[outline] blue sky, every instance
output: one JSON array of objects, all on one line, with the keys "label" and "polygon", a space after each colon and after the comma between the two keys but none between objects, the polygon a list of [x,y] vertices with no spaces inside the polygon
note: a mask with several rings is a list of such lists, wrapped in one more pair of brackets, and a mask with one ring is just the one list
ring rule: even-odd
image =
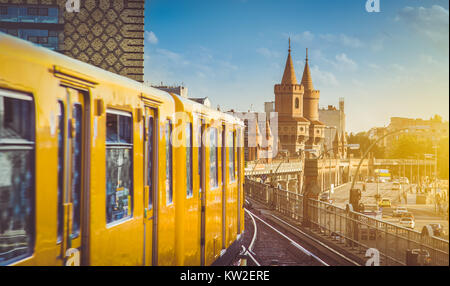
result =
[{"label": "blue sky", "polygon": [[291,47],[297,78],[301,80],[304,64],[305,48],[309,48],[310,65],[314,87],[321,91],[320,106],[338,105],[339,96],[345,98],[348,132],[362,131],[388,124],[391,115],[426,119],[437,113],[448,121],[449,115],[449,59],[448,48],[449,22],[448,1],[430,0],[380,0],[381,13],[368,13],[365,8],[366,0],[277,0],[148,0],[146,5],[145,36],[145,80],[152,84],[184,84],[189,90],[189,97],[209,97],[213,107],[221,106],[221,110],[263,111],[263,102],[274,100],[273,86],[281,81],[288,48],[288,37],[291,37]]}]

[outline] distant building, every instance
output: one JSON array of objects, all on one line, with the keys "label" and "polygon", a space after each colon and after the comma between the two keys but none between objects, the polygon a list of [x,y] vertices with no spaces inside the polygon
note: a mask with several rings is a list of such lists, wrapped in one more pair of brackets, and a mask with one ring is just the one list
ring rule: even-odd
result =
[{"label": "distant building", "polygon": [[270,128],[269,120],[266,118],[265,113],[251,112],[238,112],[231,110],[225,113],[227,113],[240,118],[244,121],[245,126],[244,137],[244,155],[245,161],[253,161],[258,160],[267,162],[271,162],[272,159],[277,151],[275,146],[274,137]]},{"label": "distant building", "polygon": [[[376,127],[369,130],[369,138],[375,140],[390,132],[405,128],[409,128],[407,134],[414,136],[419,142],[430,139],[434,142],[436,142],[442,138],[449,136],[449,121],[444,121],[440,118],[435,116],[435,117],[429,120],[397,117],[390,117],[390,124],[386,127]],[[385,147],[388,152],[393,144],[403,135],[399,133],[384,138],[379,145],[380,146]]]},{"label": "distant building", "polygon": [[153,87],[167,92],[176,94],[182,97],[187,98],[188,96],[188,88],[183,86],[166,86],[162,85],[160,86],[151,86]]},{"label": "distant building", "polygon": [[[368,136],[370,140],[377,140],[383,136],[386,135],[387,132],[387,128],[385,127],[373,127],[375,128],[371,128],[368,132]],[[376,144],[379,146],[382,147],[387,147],[387,138],[385,138]]]},{"label": "distant building", "polygon": [[271,112],[275,112],[275,102],[273,101],[269,102],[265,102],[264,105],[264,110],[266,114],[267,119],[269,119],[270,115]]},{"label": "distant building", "polygon": [[[339,110],[335,106],[329,105],[328,107],[319,109],[319,120],[328,126],[336,127],[336,129],[329,129],[325,131],[324,145],[327,149],[332,147],[337,143],[341,145],[346,141],[346,120],[344,106],[344,98],[339,98]],[[346,158],[346,152],[341,152],[340,156],[336,157]]]},{"label": "distant building", "polygon": [[188,98],[191,100],[204,105],[208,107],[211,107],[211,103],[208,97],[203,97],[205,98]]},{"label": "distant building", "polygon": [[67,12],[66,6],[67,0],[0,0],[0,31],[29,41],[106,70],[128,77],[143,83],[144,43],[144,16],[145,0],[80,1],[80,11]]}]

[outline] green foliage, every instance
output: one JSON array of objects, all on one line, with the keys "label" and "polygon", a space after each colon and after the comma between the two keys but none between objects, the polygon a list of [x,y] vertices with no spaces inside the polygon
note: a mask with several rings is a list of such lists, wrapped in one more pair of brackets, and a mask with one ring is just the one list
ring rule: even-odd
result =
[{"label": "green foliage", "polygon": [[[348,138],[348,144],[359,144],[361,149],[357,150],[348,150],[348,154],[352,154],[355,156],[353,157],[358,157],[362,156],[375,141],[376,140],[373,140],[369,139],[368,134],[365,132],[360,132],[356,134],[350,133],[350,134]],[[373,154],[375,158],[384,158],[384,148],[378,145],[377,145],[372,148],[371,153]]]}]

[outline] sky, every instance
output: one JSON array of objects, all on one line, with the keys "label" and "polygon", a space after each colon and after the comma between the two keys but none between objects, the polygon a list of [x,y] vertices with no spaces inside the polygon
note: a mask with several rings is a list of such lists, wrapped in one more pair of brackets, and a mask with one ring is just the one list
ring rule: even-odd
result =
[{"label": "sky", "polygon": [[288,51],[288,38],[291,37],[291,48],[297,79],[301,81],[304,65],[305,49],[308,48],[309,60],[314,88],[320,90],[319,106],[337,105],[341,96],[345,101],[346,125],[348,132],[358,132],[389,124],[390,116],[430,119],[436,113],[448,120],[449,116],[449,2],[437,0],[379,0],[381,12],[366,12],[366,0],[146,0],[145,16],[145,43],[144,80],[153,85],[183,85],[189,89],[188,97],[209,97],[212,107],[220,106],[221,111],[264,111],[264,102],[274,101],[274,85],[281,82]]}]

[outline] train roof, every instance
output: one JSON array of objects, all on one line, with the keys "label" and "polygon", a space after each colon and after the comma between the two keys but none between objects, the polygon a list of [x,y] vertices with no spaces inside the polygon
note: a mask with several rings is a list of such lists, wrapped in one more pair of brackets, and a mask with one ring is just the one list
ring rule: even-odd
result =
[{"label": "train roof", "polygon": [[51,68],[55,66],[59,66],[82,73],[83,75],[94,78],[99,81],[117,85],[123,85],[138,90],[143,93],[152,95],[168,101],[173,102],[173,100],[169,93],[152,87],[146,86],[139,82],[92,65],[51,50],[37,45],[25,40],[0,32],[0,50],[3,55],[10,54],[17,58],[22,58],[34,63]]},{"label": "train roof", "polygon": [[233,124],[244,126],[244,122],[237,117],[211,108],[192,100],[171,93],[175,100],[180,102],[183,106],[184,109],[201,114],[205,114],[208,117],[212,119],[221,119]]}]

